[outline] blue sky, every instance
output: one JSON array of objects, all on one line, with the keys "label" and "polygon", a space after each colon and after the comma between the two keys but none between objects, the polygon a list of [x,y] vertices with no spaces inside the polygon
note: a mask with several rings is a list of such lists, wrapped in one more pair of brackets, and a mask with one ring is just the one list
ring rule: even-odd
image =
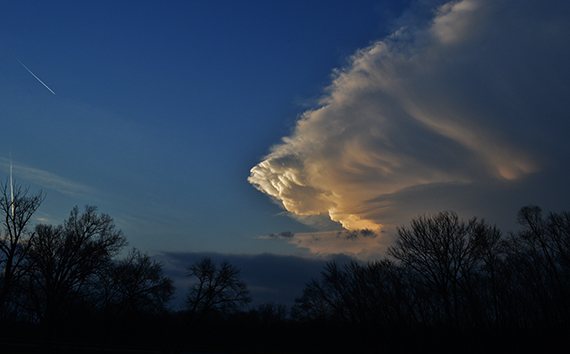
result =
[{"label": "blue sky", "polygon": [[[385,27],[373,1],[354,5],[347,2],[290,2],[172,1],[64,2],[23,1],[3,3],[2,7],[1,84],[5,138],[2,143],[3,157],[8,158],[11,150],[17,179],[26,185],[35,183],[18,174],[20,165],[43,171],[80,187],[71,192],[40,186],[49,195],[40,213],[44,219],[58,222],[65,217],[73,205],[94,204],[114,217],[126,232],[133,245],[151,251],[159,249],[234,252],[281,251],[253,237],[283,230],[301,231],[310,229],[286,217],[276,216],[281,210],[247,183],[248,172],[280,137],[289,133],[298,114],[319,95],[328,81],[332,68],[342,65],[349,54],[383,33]],[[56,92],[55,97],[23,69],[13,55]]]},{"label": "blue sky", "polygon": [[[518,208],[531,203],[553,211],[567,209],[568,121],[570,10],[566,1],[440,1],[436,0],[392,1],[24,1],[0,3],[0,107],[3,137],[0,141],[0,173],[7,177],[11,153],[16,181],[48,194],[35,222],[61,223],[75,205],[93,204],[114,218],[133,246],[161,257],[167,263],[180,255],[211,254],[251,257],[267,254],[282,257],[313,257],[318,262],[339,253],[365,260],[377,259],[393,240],[395,229],[419,213],[453,209],[466,218],[477,215],[505,229],[513,229]],[[363,228],[374,230],[374,238],[358,231]],[[23,65],[55,92],[47,90]]]}]

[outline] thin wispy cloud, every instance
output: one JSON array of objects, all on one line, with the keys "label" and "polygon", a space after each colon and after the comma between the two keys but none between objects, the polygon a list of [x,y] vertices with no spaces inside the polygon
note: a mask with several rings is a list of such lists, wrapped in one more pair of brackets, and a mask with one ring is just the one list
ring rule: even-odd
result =
[{"label": "thin wispy cloud", "polygon": [[[72,197],[86,197],[93,198],[100,194],[96,189],[74,181],[62,177],[50,172],[19,164],[13,163],[13,174],[15,178],[20,179],[28,183],[34,183],[48,190],[53,190]],[[5,158],[0,157],[0,168],[4,173],[9,173],[10,169],[10,160]]]},{"label": "thin wispy cloud", "polygon": [[[452,1],[435,9],[425,27],[403,26],[391,35],[355,53],[347,67],[335,71],[332,83],[317,108],[304,112],[291,136],[284,137],[258,165],[251,169],[249,182],[283,206],[288,212],[308,218],[325,214],[348,230],[368,229],[377,231],[407,222],[417,209],[411,204],[404,204],[403,200],[413,202],[415,195],[419,204],[435,208],[449,209],[462,202],[467,211],[485,207],[484,203],[466,197],[478,193],[487,194],[496,189],[518,188],[532,176],[548,173],[553,164],[561,164],[569,150],[556,122],[565,122],[568,109],[568,72],[566,59],[570,59],[567,41],[570,32],[568,5],[560,2],[538,7],[534,1],[488,0]],[[308,235],[305,239],[298,238],[300,247],[319,243]],[[363,252],[376,245],[362,244],[360,251],[351,248],[350,253]],[[507,197],[497,193],[489,205]]]}]

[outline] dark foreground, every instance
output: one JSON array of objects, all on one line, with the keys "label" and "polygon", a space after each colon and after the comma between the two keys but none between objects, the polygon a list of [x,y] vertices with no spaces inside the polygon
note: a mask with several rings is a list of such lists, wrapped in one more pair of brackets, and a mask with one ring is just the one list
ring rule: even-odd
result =
[{"label": "dark foreground", "polygon": [[104,337],[98,332],[99,339],[95,338],[94,333],[72,336],[62,335],[59,340],[47,340],[42,333],[31,328],[18,328],[26,332],[16,332],[7,328],[0,340],[0,353],[144,353],[217,353],[221,354],[236,353],[308,353],[312,354],[323,353],[501,353],[567,353],[570,346],[570,328],[522,330],[455,331],[448,329],[380,330],[370,330],[311,324],[283,324],[251,327],[223,325],[217,326],[204,326],[190,330],[190,327],[171,328],[166,332],[161,331],[155,326],[151,332],[134,333],[128,329]]}]

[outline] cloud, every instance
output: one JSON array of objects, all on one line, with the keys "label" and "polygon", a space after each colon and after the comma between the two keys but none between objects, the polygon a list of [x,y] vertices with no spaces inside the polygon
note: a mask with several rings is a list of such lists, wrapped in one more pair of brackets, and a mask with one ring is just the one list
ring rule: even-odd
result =
[{"label": "cloud", "polygon": [[290,231],[284,231],[278,234],[274,234],[272,233],[267,236],[267,238],[271,238],[275,239],[282,238],[290,238],[294,237],[295,234]]},{"label": "cloud", "polygon": [[[13,164],[12,168],[14,177],[16,178],[20,178],[31,183],[34,183],[47,189],[54,190],[63,194],[74,197],[83,196],[92,198],[100,194],[96,189],[70,180],[49,172],[20,164]],[[8,159],[0,157],[0,167],[5,173],[9,173],[11,161]]]},{"label": "cloud", "polygon": [[286,240],[289,243],[301,248],[305,248],[314,254],[325,257],[341,254],[345,254],[358,259],[365,260],[373,260],[377,258],[378,254],[384,253],[388,245],[385,237],[379,237],[383,233],[377,231],[366,229],[348,230],[326,231],[303,233],[293,233],[289,231],[285,231],[278,234],[270,234],[258,238]]},{"label": "cloud", "polygon": [[253,255],[235,254],[224,254],[209,252],[164,252],[153,257],[164,264],[165,274],[174,279],[177,289],[177,294],[174,306],[182,306],[190,284],[186,269],[189,265],[200,260],[204,257],[209,257],[217,264],[225,260],[239,268],[242,280],[246,282],[253,300],[252,305],[258,305],[266,302],[273,301],[290,306],[294,304],[294,299],[301,296],[303,288],[313,278],[319,278],[322,270],[327,261],[335,261],[341,264],[350,261],[350,258],[340,255],[332,255],[326,258],[311,258],[288,255],[264,254]]},{"label": "cloud", "polygon": [[323,256],[329,256],[337,254],[346,254],[355,258],[365,260],[372,260],[377,258],[379,254],[384,253],[388,245],[385,238],[377,236],[381,235],[374,231],[366,229],[360,230],[326,231],[310,233],[298,233],[288,241],[298,247],[309,249],[312,253]]},{"label": "cloud", "polygon": [[[334,71],[334,78],[319,106],[303,113],[291,135],[284,137],[258,165],[252,168],[248,181],[293,214],[308,218],[325,215],[349,230],[388,230],[409,220],[415,213],[460,206],[467,211],[480,211],[493,204],[504,204],[506,199],[518,193],[525,194],[529,179],[554,173],[567,172],[565,168],[554,172],[553,166],[566,165],[570,150],[566,141],[568,104],[570,47],[567,39],[570,34],[570,10],[566,1],[553,1],[543,6],[529,0],[465,0],[449,2],[435,9],[428,21],[406,18],[411,26],[402,26],[390,36],[354,53],[347,67]],[[300,248],[319,243],[316,238],[296,236]],[[491,200],[467,199],[478,194],[491,195]],[[417,198],[428,210],[418,210],[413,204]],[[371,245],[362,244],[361,252]]]},{"label": "cloud", "polygon": [[437,13],[430,28],[432,35],[442,43],[447,44],[451,44],[465,40],[476,33],[475,29],[477,20],[484,20],[480,11],[481,7],[481,3],[476,0],[463,0],[465,1],[450,2],[445,4],[438,8]]}]

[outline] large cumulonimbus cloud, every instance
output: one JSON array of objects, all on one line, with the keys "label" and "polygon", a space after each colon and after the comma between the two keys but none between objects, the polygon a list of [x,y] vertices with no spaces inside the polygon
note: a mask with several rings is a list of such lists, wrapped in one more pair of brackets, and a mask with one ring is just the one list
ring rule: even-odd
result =
[{"label": "large cumulonimbus cloud", "polygon": [[357,52],[346,68],[335,72],[333,81],[319,107],[303,114],[291,136],[285,137],[251,172],[249,182],[279,202],[289,212],[298,215],[327,215],[347,229],[368,229],[381,230],[384,226],[409,220],[412,201],[448,209],[462,202],[469,211],[470,196],[518,187],[534,176],[549,173],[554,165],[564,164],[564,156],[569,156],[567,142],[569,106],[570,19],[567,1],[495,0],[466,0],[450,2],[435,9],[431,20],[424,27],[404,26],[388,37]]}]

